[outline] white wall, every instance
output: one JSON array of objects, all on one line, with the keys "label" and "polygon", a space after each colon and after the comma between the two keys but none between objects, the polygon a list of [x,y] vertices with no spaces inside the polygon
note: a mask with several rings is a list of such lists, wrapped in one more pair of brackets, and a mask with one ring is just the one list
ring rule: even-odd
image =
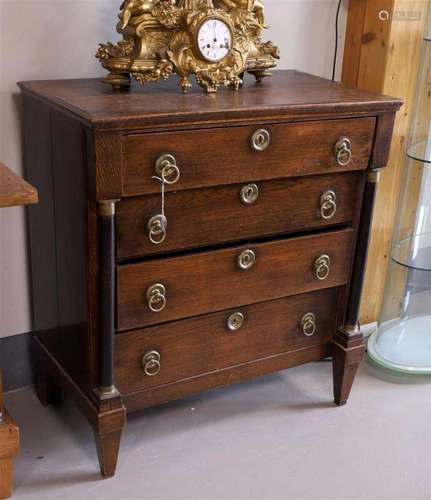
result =
[{"label": "white wall", "polygon": [[[122,0],[0,0],[0,160],[18,173],[22,173],[21,145],[17,81],[35,79],[90,77],[104,74],[94,56],[99,42],[118,39],[114,29],[117,11]],[[281,47],[281,69],[294,68],[327,77],[331,76],[335,34],[335,16],[338,0],[266,0],[267,22],[270,26],[267,36]],[[27,264],[24,213],[23,208],[8,208],[0,211],[0,337],[31,331],[29,287],[29,272]],[[343,0],[340,19],[340,55],[342,55],[346,20],[346,0]]]}]

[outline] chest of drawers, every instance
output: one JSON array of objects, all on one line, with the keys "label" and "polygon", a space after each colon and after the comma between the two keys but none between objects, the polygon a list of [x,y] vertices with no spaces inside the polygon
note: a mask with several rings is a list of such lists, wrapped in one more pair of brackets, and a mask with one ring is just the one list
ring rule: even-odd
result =
[{"label": "chest of drawers", "polygon": [[[401,104],[398,100],[351,89],[329,81],[293,71],[279,71],[263,86],[247,81],[239,93],[227,90],[208,97],[198,92],[179,96],[170,83],[113,95],[99,80],[76,80],[21,83],[24,105],[24,130],[27,177],[39,190],[41,203],[30,212],[30,230],[38,394],[44,404],[60,397],[64,391],[71,394],[94,429],[103,476],[114,475],[126,413],[203,391],[331,356],[333,360],[335,403],[345,404],[364,349],[357,318],[378,172],[387,162],[395,113]],[[163,207],[160,178],[165,180]]]}]

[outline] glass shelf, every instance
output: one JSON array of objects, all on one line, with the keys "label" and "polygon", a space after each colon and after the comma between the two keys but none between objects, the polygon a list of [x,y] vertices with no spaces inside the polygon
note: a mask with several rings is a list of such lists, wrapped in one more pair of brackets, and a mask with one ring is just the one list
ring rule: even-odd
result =
[{"label": "glass shelf", "polygon": [[398,264],[413,270],[424,271],[431,271],[431,233],[427,233],[425,234],[419,234],[401,241],[394,245],[391,256],[392,260]]},{"label": "glass shelf", "polygon": [[431,374],[431,315],[418,315],[401,319],[401,318],[379,324],[379,331],[374,333],[369,340],[368,345],[368,354],[375,362],[385,367],[399,372],[417,374]]},{"label": "glass shelf", "polygon": [[407,152],[407,156],[412,159],[426,163],[431,165],[431,141],[424,141],[416,144],[409,148]]},{"label": "glass shelf", "polygon": [[431,42],[431,33],[427,32],[423,45],[415,106],[412,112],[413,122],[410,134],[412,146],[407,150],[397,214],[394,230],[394,238],[389,258],[384,297],[377,329],[368,341],[368,356],[385,368],[409,374],[431,374],[431,133],[431,110],[429,106],[429,76],[431,72]]}]

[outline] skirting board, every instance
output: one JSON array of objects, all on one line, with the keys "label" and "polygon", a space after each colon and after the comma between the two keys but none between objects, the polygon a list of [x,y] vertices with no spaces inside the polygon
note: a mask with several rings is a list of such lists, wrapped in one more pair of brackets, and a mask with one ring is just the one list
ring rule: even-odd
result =
[{"label": "skirting board", "polygon": [[[34,384],[34,366],[31,345],[32,332],[3,338],[0,338],[0,366],[3,370],[4,382],[4,390],[8,391],[17,389]],[[366,339],[373,333],[377,326],[377,323],[370,323],[361,327]]]},{"label": "skirting board", "polygon": [[31,344],[32,332],[1,338],[0,339],[0,366],[3,372],[4,391],[8,391],[21,388],[27,386],[32,385],[34,381],[34,366],[32,361]]}]

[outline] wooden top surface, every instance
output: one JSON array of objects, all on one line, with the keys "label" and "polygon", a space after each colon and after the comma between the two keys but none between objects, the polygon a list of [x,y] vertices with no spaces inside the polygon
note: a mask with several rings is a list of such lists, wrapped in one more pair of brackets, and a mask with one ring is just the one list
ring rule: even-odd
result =
[{"label": "wooden top surface", "polygon": [[38,202],[38,191],[0,162],[0,208],[21,205],[33,204]]},{"label": "wooden top surface", "polygon": [[330,116],[343,114],[354,115],[388,111],[398,109],[402,103],[397,99],[347,87],[339,83],[295,71],[275,71],[272,77],[264,80],[261,84],[257,84],[252,76],[247,75],[243,88],[236,92],[231,89],[221,88],[217,94],[206,95],[200,87],[194,86],[188,95],[184,95],[178,90],[176,76],[166,82],[146,84],[144,88],[134,82],[131,90],[114,93],[109,86],[100,79],[60,80],[24,82],[18,83],[24,92],[33,94],[76,115],[89,125],[101,128],[123,128],[145,126],[169,125],[175,118],[175,123],[226,122],[224,120],[281,119],[318,115]]}]

